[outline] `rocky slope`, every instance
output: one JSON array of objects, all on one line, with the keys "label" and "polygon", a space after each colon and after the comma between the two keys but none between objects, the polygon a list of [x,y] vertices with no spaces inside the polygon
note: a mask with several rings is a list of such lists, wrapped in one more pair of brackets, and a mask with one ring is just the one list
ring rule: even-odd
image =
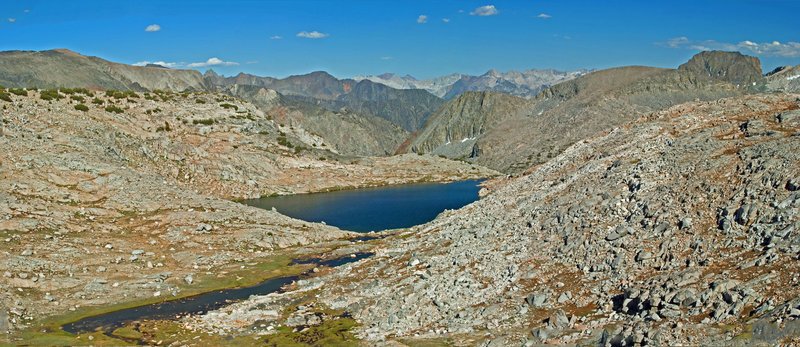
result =
[{"label": "rocky slope", "polygon": [[180,293],[195,282],[218,281],[230,270],[251,267],[284,248],[315,244],[353,235],[332,227],[295,220],[273,212],[245,206],[229,199],[411,182],[421,180],[448,180],[484,177],[492,172],[466,164],[429,156],[408,155],[385,158],[341,156],[328,148],[323,139],[302,128],[280,124],[252,104],[223,94],[167,92],[110,96],[88,91],[62,93],[41,90],[27,91],[25,95],[7,94],[11,101],[0,101],[2,122],[0,136],[0,253],[0,312],[10,312],[9,323],[14,331],[54,314],[61,314],[87,306],[102,306]]},{"label": "rocky slope", "polygon": [[317,300],[333,309],[345,309],[362,322],[358,335],[371,341],[394,338],[423,342],[419,338],[446,338],[457,344],[530,345],[541,342],[625,345],[699,345],[790,341],[800,326],[800,228],[800,94],[747,96],[677,105],[612,130],[606,136],[578,142],[553,159],[514,178],[495,182],[481,200],[461,209],[444,213],[431,223],[401,233],[373,251],[377,255],[299,287],[318,288]]},{"label": "rocky slope", "polygon": [[395,124],[384,119],[367,114],[360,113],[344,110],[340,112],[331,111],[313,104],[286,97],[274,91],[260,87],[237,84],[219,89],[221,92],[251,101],[268,114],[277,122],[292,127],[298,127],[323,137],[330,149],[344,155],[373,156],[378,155],[383,156],[393,154],[398,146],[409,136],[409,132]]},{"label": "rocky slope", "polygon": [[[411,151],[424,153],[429,151],[455,158],[479,157],[481,153],[475,152],[477,138],[511,118],[525,117],[532,105],[532,101],[501,93],[485,91],[483,92],[466,92],[460,96],[444,104],[431,118],[423,129],[419,130],[409,142],[399,149],[399,152]],[[430,145],[435,143],[437,147]]]},{"label": "rocky slope", "polygon": [[525,98],[531,98],[541,91],[552,85],[578,77],[592,71],[591,70],[561,71],[550,69],[533,69],[520,72],[512,70],[502,74],[496,70],[491,70],[484,74],[479,76],[456,74],[423,80],[418,80],[411,76],[402,77],[389,73],[373,76],[355,76],[355,81],[368,80],[399,89],[423,89],[437,96],[448,100],[468,91],[494,91]]},{"label": "rocky slope", "polygon": [[759,58],[743,55],[738,52],[710,51],[705,51],[695,55],[686,63],[679,66],[679,70],[692,72],[699,75],[705,75],[709,77],[726,81],[741,87],[747,87],[752,86],[763,79],[761,67]]},{"label": "rocky slope", "polygon": [[330,110],[342,112],[355,112],[360,114],[382,118],[399,126],[409,132],[415,131],[423,126],[428,119],[443,103],[441,99],[423,90],[398,90],[380,84],[365,80],[357,83],[346,93],[341,95],[335,100],[320,100],[313,97],[293,96],[298,100],[303,101],[323,107]]},{"label": "rocky slope", "polygon": [[387,120],[411,132],[421,127],[425,122],[442,104],[441,99],[425,91],[419,90],[400,90],[368,81],[356,81],[349,79],[338,79],[325,72],[318,71],[303,75],[292,76],[282,79],[255,76],[241,73],[237,76],[227,77],[220,76],[210,70],[205,75],[209,83],[224,87],[234,85],[255,86],[273,90],[287,97],[319,106],[335,112],[354,112],[369,116],[376,116]]},{"label": "rocky slope", "polygon": [[65,49],[55,49],[46,51],[8,51],[0,52],[0,85],[17,88],[34,87],[43,88],[78,87],[82,88],[93,87],[112,89],[143,91],[156,89],[178,91],[205,91],[211,89],[200,73],[194,70],[176,70],[159,67],[142,67],[110,62],[96,57],[85,56]]},{"label": "rocky slope", "polygon": [[[401,151],[414,151],[444,155],[453,158],[463,158],[504,172],[518,173],[535,164],[543,163],[577,141],[595,136],[650,112],[691,100],[714,100],[722,97],[740,94],[744,91],[728,83],[686,71],[632,66],[597,71],[554,86],[542,92],[530,101],[498,102],[499,111],[490,110],[494,102],[483,106],[484,98],[479,94],[467,93],[451,101],[431,119]],[[448,134],[462,136],[451,124],[467,129],[464,124],[476,123],[475,129],[464,142],[448,140]],[[452,107],[461,104],[474,106],[467,108]],[[483,120],[486,114],[491,120]],[[496,99],[497,95],[487,94]]]}]

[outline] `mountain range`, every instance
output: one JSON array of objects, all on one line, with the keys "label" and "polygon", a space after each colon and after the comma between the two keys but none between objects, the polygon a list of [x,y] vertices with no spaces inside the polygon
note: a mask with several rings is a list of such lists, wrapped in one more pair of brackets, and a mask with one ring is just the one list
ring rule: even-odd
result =
[{"label": "mountain range", "polygon": [[375,76],[367,76],[357,75],[354,80],[367,80],[399,89],[423,89],[437,96],[448,100],[467,91],[495,91],[525,98],[532,98],[541,91],[551,86],[586,74],[595,70],[584,69],[573,71],[562,71],[551,69],[533,69],[520,72],[511,70],[505,73],[501,73],[493,69],[482,75],[476,76],[461,74],[455,74],[423,80],[418,80],[409,75],[402,77],[391,73],[387,73]]},{"label": "mountain range", "polygon": [[800,86],[797,68],[786,67],[764,76],[757,58],[734,52],[701,52],[676,69],[631,66],[600,70],[580,70],[568,72],[553,70],[536,70],[500,72],[492,70],[481,76],[456,74],[425,80],[391,74],[340,79],[322,71],[282,78],[262,77],[243,73],[225,78],[210,70],[203,75],[194,70],[177,70],[156,66],[139,67],[115,63],[61,49],[40,52],[20,51],[0,52],[0,84],[12,87],[87,87],[144,90],[202,91],[221,92],[253,102],[279,121],[311,131],[325,139],[339,153],[353,155],[389,155],[394,153],[423,152],[469,161],[508,173],[517,173],[556,155],[579,140],[599,135],[645,114],[687,101],[710,100],[758,91],[796,91]]}]

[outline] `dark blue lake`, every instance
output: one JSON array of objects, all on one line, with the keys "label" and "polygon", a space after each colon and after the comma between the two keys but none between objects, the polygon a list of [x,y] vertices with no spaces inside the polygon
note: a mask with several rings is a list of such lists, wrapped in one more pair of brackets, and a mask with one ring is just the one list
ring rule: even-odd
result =
[{"label": "dark blue lake", "polygon": [[295,218],[312,222],[324,222],[342,229],[359,232],[366,232],[409,227],[425,223],[432,220],[445,209],[457,209],[478,199],[479,179],[442,184],[438,183],[425,183],[400,185],[323,193],[303,194],[247,200],[245,204],[266,209],[276,208],[280,213]]}]

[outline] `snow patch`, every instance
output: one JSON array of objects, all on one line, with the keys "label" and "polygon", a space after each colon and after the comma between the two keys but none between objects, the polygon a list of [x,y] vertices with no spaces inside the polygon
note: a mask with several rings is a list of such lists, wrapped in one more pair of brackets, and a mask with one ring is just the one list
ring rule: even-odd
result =
[{"label": "snow patch", "polygon": [[793,76],[787,77],[786,80],[793,80],[799,78],[800,78],[800,75],[795,75]]},{"label": "snow patch", "polygon": [[461,140],[462,143],[467,141],[470,140],[474,140],[477,138],[473,137],[471,138],[465,138]]}]

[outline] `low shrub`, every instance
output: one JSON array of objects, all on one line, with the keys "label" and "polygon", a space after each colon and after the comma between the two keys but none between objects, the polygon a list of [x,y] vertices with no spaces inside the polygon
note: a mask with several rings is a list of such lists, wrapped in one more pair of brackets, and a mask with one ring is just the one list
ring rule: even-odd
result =
[{"label": "low shrub", "polygon": [[88,106],[87,106],[83,104],[78,104],[74,106],[75,109],[80,111],[87,112],[89,110]]},{"label": "low shrub", "polygon": [[221,107],[228,109],[233,108],[231,109],[238,110],[238,106],[232,104],[226,103],[220,104]]},{"label": "low shrub", "polygon": [[281,136],[277,137],[278,144],[289,148],[293,148],[294,146],[288,140],[285,136]]},{"label": "low shrub", "polygon": [[57,100],[63,98],[64,98],[64,96],[60,94],[58,90],[54,89],[49,89],[45,90],[40,91],[40,98],[43,100]]},{"label": "low shrub", "polygon": [[107,112],[111,112],[119,114],[124,112],[124,110],[116,106],[111,105],[111,106],[106,107],[105,109]]},{"label": "low shrub", "polygon": [[164,131],[167,132],[171,131],[171,128],[168,122],[165,121],[165,125],[164,126],[160,126],[156,128],[156,132],[160,132]]},{"label": "low shrub", "polygon": [[125,93],[124,93],[121,91],[114,89],[110,89],[106,91],[105,94],[108,97],[114,97],[112,98],[118,99],[125,98]]},{"label": "low shrub", "polygon": [[16,95],[21,96],[27,96],[28,94],[26,90],[21,88],[9,88],[8,91],[9,92]]},{"label": "low shrub", "polygon": [[192,121],[194,123],[192,124],[196,124],[211,125],[215,123],[215,120],[211,118],[207,118],[209,119],[196,119]]}]

